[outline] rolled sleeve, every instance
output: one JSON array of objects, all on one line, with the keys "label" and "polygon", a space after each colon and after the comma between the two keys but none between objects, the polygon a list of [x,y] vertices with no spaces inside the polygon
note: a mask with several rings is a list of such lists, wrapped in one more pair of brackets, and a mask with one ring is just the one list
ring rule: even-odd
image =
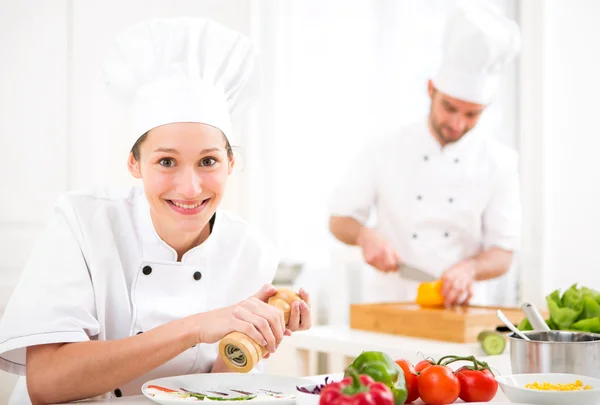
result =
[{"label": "rolled sleeve", "polygon": [[518,160],[516,154],[512,154],[509,156],[504,156],[493,186],[491,197],[485,209],[483,216],[484,248],[489,249],[495,247],[510,251],[518,250],[520,246],[521,232],[522,212],[520,192],[520,178],[518,170]]}]

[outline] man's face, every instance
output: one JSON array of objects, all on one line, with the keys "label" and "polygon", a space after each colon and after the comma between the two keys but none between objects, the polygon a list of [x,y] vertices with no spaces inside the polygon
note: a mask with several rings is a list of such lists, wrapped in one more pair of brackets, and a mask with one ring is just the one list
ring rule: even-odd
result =
[{"label": "man's face", "polygon": [[478,123],[480,117],[486,106],[479,104],[463,101],[449,96],[437,91],[430,80],[428,90],[431,101],[430,118],[430,126],[433,134],[442,146],[458,141]]}]

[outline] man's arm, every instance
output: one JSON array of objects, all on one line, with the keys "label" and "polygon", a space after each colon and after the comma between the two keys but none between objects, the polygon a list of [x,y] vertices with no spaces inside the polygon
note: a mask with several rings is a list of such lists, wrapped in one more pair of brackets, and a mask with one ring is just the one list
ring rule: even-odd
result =
[{"label": "man's arm", "polygon": [[442,293],[446,306],[451,306],[459,304],[463,302],[469,302],[473,294],[473,285],[475,281],[487,280],[496,278],[506,273],[510,267],[512,262],[513,252],[496,247],[493,247],[484,251],[473,257],[464,260],[453,266],[444,273],[441,278],[443,280]]},{"label": "man's arm", "polygon": [[513,256],[513,252],[496,247],[493,247],[480,253],[471,259],[473,262],[475,271],[474,278],[476,281],[480,281],[492,279],[499,277],[508,272],[512,263]]},{"label": "man's arm", "polygon": [[351,217],[331,216],[329,224],[329,229],[336,238],[342,242],[349,245],[358,245],[359,236],[364,227],[364,226],[355,219]]},{"label": "man's arm", "polygon": [[396,271],[400,262],[400,257],[388,242],[382,238],[372,229],[364,226],[354,218],[332,216],[330,220],[330,229],[336,238],[349,245],[356,245],[361,247],[364,259],[370,265],[382,271],[387,272]]}]

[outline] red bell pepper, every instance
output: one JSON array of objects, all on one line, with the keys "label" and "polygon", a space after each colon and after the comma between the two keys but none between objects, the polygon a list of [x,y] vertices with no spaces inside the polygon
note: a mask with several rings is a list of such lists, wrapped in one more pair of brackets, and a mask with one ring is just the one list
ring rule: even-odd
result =
[{"label": "red bell pepper", "polygon": [[394,405],[394,397],[390,389],[384,383],[376,382],[369,375],[359,375],[354,371],[350,376],[343,379],[342,381],[329,384],[322,391],[320,397],[319,405]]}]

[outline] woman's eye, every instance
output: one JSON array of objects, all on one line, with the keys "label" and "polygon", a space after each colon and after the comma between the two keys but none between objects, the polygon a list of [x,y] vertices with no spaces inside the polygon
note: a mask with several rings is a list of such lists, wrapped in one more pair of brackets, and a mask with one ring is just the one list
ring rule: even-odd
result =
[{"label": "woman's eye", "polygon": [[169,158],[164,158],[160,160],[159,159],[159,164],[162,166],[166,167],[170,167],[174,166],[174,162],[173,159]]},{"label": "woman's eye", "polygon": [[201,166],[211,166],[215,164],[216,162],[217,161],[213,158],[205,158],[201,160],[200,163]]}]

